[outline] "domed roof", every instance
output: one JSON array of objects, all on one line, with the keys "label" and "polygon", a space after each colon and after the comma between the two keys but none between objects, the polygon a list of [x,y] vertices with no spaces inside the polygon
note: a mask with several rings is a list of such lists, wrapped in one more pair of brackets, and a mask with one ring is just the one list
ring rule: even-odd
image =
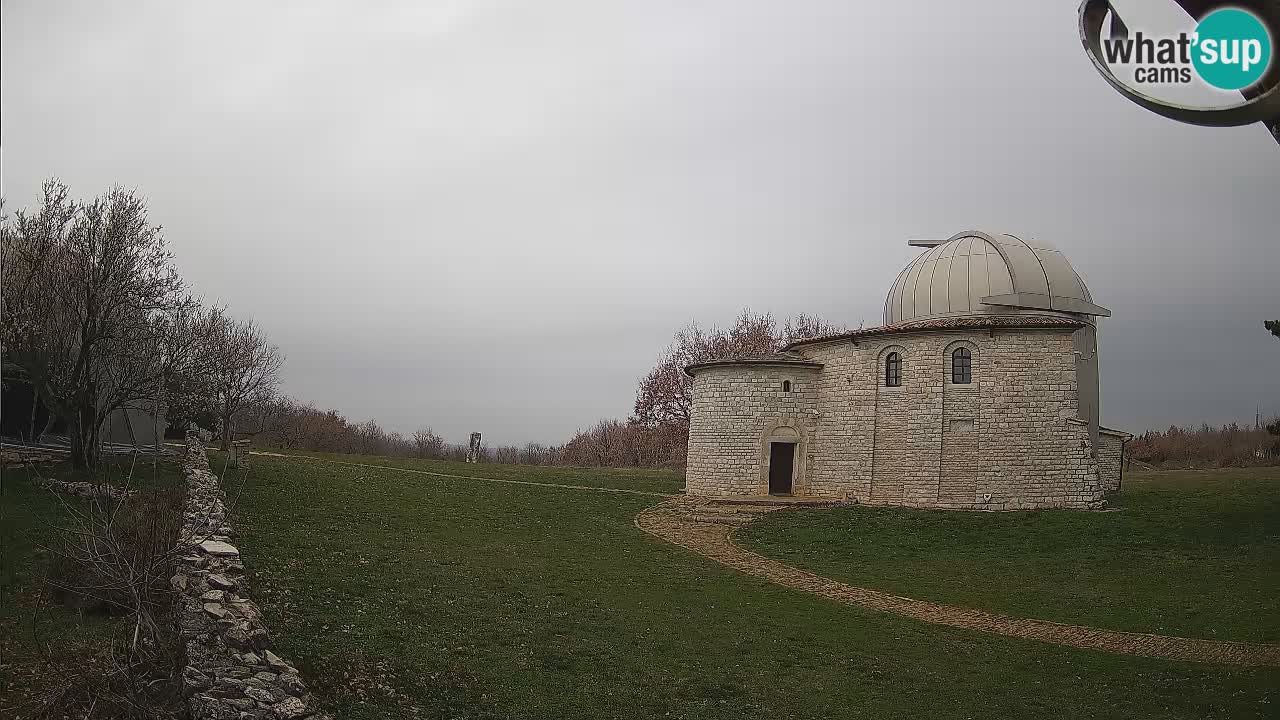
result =
[{"label": "domed roof", "polygon": [[1036,240],[1025,241],[1012,235],[965,231],[943,241],[911,241],[910,245],[930,248],[901,272],[887,296],[884,312],[884,325],[895,325],[933,318],[969,315],[1066,314],[1080,319],[1084,316],[1110,316],[1110,311],[1094,304],[1086,286],[1062,253],[1044,241]]}]

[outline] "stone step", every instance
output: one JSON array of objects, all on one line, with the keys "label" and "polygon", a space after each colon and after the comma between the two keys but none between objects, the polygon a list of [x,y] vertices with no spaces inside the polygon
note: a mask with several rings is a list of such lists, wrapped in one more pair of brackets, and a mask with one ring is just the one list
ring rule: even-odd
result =
[{"label": "stone step", "polygon": [[709,501],[709,506],[726,506],[767,507],[773,509],[781,507],[832,507],[844,504],[842,501],[828,499],[778,496],[743,496],[739,497],[724,497],[714,498]]},{"label": "stone step", "polygon": [[695,512],[708,513],[739,514],[749,514],[755,516],[766,514],[780,508],[776,506],[750,505],[723,505],[709,504],[697,508]]},{"label": "stone step", "polygon": [[750,523],[756,519],[757,515],[753,514],[703,513],[692,513],[689,518],[697,522],[738,526],[744,526]]}]

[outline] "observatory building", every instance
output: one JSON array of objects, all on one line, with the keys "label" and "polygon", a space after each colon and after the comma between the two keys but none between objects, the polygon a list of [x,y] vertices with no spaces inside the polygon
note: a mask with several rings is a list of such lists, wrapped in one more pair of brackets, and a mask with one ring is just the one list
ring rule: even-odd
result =
[{"label": "observatory building", "polygon": [[943,241],[911,241],[926,250],[899,274],[885,301],[883,326],[793,342],[775,355],[714,360],[685,368],[694,381],[685,491],[698,496],[787,495],[917,507],[993,510],[1102,507],[1105,493],[1119,488],[1124,433],[1100,426],[1096,321],[1111,312],[1097,304],[1065,256],[1046,242],[968,230]]}]

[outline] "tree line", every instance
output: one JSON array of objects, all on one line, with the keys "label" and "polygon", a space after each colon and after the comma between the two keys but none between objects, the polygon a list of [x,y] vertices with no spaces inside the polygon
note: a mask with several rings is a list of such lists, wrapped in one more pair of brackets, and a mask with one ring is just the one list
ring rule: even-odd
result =
[{"label": "tree line", "polygon": [[[1152,430],[1137,436],[1127,444],[1126,457],[1132,461],[1159,468],[1239,467],[1280,464],[1280,416],[1274,416],[1265,421],[1258,417],[1253,428],[1232,423],[1218,427],[1203,424],[1199,428],[1172,426],[1165,430]],[[1268,320],[1263,322],[1264,329],[1280,340],[1280,320]]]},{"label": "tree line", "polygon": [[[682,369],[692,363],[731,356],[749,356],[776,352],[793,340],[840,332],[845,329],[805,314],[779,322],[770,314],[743,310],[729,328],[705,327],[693,322],[679,330],[648,373],[639,380],[633,415],[626,419],[604,418],[577,432],[561,446],[532,443],[481,447],[479,461],[512,464],[614,467],[682,468],[687,452],[689,414],[692,401],[692,380]],[[383,428],[376,420],[352,421],[339,412],[287,397],[274,397],[250,404],[240,414],[238,428],[254,434],[256,446],[325,452],[410,457],[462,461],[467,455],[467,446],[446,441],[428,426],[409,434]]]},{"label": "tree line", "polygon": [[[65,184],[52,178],[43,184],[39,206],[0,218],[0,281],[4,288],[0,318],[0,353],[5,381],[27,383],[48,419],[37,429],[35,406],[25,435],[38,439],[58,423],[65,427],[76,467],[95,467],[100,456],[100,432],[109,415],[123,409],[141,409],[181,430],[191,425],[217,430],[224,450],[238,431],[255,436],[255,445],[331,452],[462,460],[467,447],[447,442],[427,426],[409,435],[385,429],[374,420],[354,423],[340,413],[277,394],[284,356],[255,322],[235,320],[224,307],[202,303],[178,273],[161,227],[150,222],[146,201],[135,191],[117,187],[88,200],[74,199]],[[779,322],[770,314],[743,309],[730,327],[706,327],[694,322],[680,329],[638,383],[632,414],[626,420],[606,418],[578,431],[565,444],[483,447],[481,461],[555,465],[684,467],[692,402],[692,381],[683,368],[717,358],[759,356],[780,351],[787,343],[846,330],[814,316],[800,315]],[[1154,463],[1173,458],[1239,463],[1265,442],[1250,431],[1232,427],[1148,433],[1134,441],[1133,450]],[[1266,321],[1265,329],[1280,339],[1280,321]]]},{"label": "tree line", "polygon": [[[466,458],[468,446],[447,441],[430,427],[423,427],[409,435],[385,428],[375,420],[353,421],[334,409],[324,410],[289,397],[277,397],[250,406],[237,418],[239,431],[253,435],[255,446],[294,450],[462,461]],[[683,454],[681,438],[661,429],[644,428],[629,422],[607,419],[577,433],[564,445],[548,445],[532,442],[521,445],[482,446],[478,461],[509,464],[638,467],[663,467],[671,464],[671,454],[678,449]]]},{"label": "tree line", "polygon": [[1132,461],[1158,468],[1242,467],[1280,464],[1280,418],[1273,418],[1262,427],[1249,427],[1231,423],[1217,428],[1206,424],[1197,428],[1172,426],[1163,431],[1147,431],[1127,443],[1126,454]]},{"label": "tree line", "polygon": [[[220,429],[224,448],[231,439],[234,419],[247,408],[274,396],[284,357],[255,323],[236,320],[223,307],[203,305],[177,271],[161,227],[150,222],[146,200],[135,191],[117,187],[87,200],[73,198],[67,185],[54,178],[44,182],[38,207],[4,216],[0,226],[0,281],[4,288],[0,318],[0,345],[5,383],[28,383],[36,399],[27,436],[38,439],[60,421],[69,436],[72,462],[78,468],[96,468],[101,452],[100,432],[110,414],[126,409],[144,410],[156,418],[176,415],[202,419]],[[46,408],[49,419],[37,431],[35,408]]]}]

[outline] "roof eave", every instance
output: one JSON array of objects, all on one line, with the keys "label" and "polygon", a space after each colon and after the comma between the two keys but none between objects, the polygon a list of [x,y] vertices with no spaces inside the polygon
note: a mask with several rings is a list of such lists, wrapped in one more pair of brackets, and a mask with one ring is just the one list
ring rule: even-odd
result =
[{"label": "roof eave", "polygon": [[1039,309],[1060,312],[1068,312],[1092,316],[1111,317],[1111,310],[1080,299],[1058,296],[1049,296],[1033,293],[1020,293],[981,297],[981,302],[988,305],[1029,309]]},{"label": "roof eave", "polygon": [[976,317],[977,323],[961,326],[929,326],[927,321],[922,321],[917,325],[883,326],[834,335],[811,338],[794,341],[783,347],[782,351],[789,351],[797,347],[888,335],[931,332],[957,332],[977,330],[1008,329],[1057,329],[1074,331],[1087,325],[1084,321],[1066,318],[1053,322],[1037,322],[1034,318],[1014,323],[993,321],[983,321]]},{"label": "roof eave", "polygon": [[764,367],[784,367],[808,369],[821,369],[823,364],[817,362],[798,360],[730,359],[720,359],[691,364],[683,368],[683,372],[690,377],[694,377],[696,372],[711,367],[755,366]]}]

